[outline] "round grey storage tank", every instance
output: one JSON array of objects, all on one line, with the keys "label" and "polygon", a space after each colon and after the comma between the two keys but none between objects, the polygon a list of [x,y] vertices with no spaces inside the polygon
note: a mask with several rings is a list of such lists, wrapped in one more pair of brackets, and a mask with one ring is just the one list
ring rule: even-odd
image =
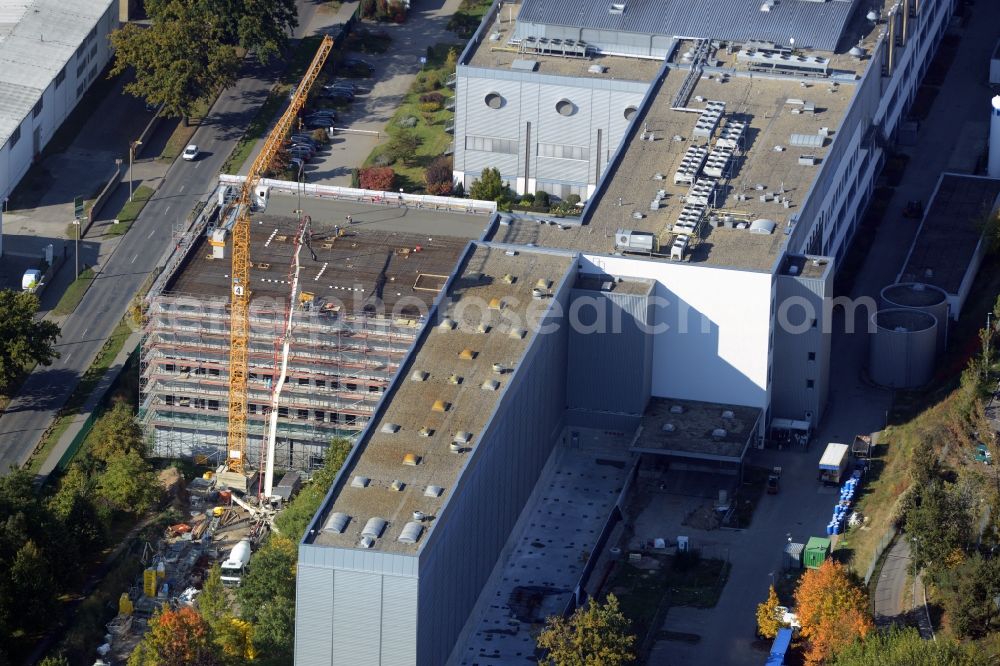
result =
[{"label": "round grey storage tank", "polygon": [[915,388],[925,384],[932,378],[937,340],[937,321],[934,315],[918,310],[902,308],[879,310],[872,318],[874,330],[871,336],[869,364],[871,379],[879,385],[894,388]]},{"label": "round grey storage tank", "polygon": [[901,308],[919,310],[933,315],[937,321],[937,353],[942,354],[946,346],[949,323],[949,306],[946,292],[935,286],[921,283],[911,282],[891,285],[884,288],[880,295],[880,308]]}]

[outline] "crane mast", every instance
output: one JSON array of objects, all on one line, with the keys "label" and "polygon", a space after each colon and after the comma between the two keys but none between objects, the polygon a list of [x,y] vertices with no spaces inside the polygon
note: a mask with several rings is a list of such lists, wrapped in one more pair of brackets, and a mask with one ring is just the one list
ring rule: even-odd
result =
[{"label": "crane mast", "polygon": [[248,472],[247,461],[248,365],[250,289],[250,216],[256,187],[292,128],[303,105],[334,44],[333,38],[327,34],[323,39],[318,50],[295,92],[288,107],[268,136],[260,153],[252,164],[237,201],[238,213],[232,232],[232,277],[230,327],[229,399],[228,406],[227,456],[226,466],[228,470],[245,476]]}]

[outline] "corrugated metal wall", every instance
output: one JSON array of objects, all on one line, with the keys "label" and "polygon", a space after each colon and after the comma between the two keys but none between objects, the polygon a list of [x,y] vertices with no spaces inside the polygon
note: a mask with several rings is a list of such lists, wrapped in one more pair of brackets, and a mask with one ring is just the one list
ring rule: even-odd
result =
[{"label": "corrugated metal wall", "polygon": [[305,565],[300,561],[297,569],[296,598],[295,654],[295,664],[302,666],[328,666],[331,662],[333,625],[333,570],[329,569]]},{"label": "corrugated metal wall", "polygon": [[[776,306],[773,329],[772,417],[804,420],[811,412],[813,426],[817,425],[822,415],[827,398],[832,324],[824,315],[824,299],[832,294],[832,269],[826,279],[822,279],[785,275],[777,275]],[[802,321],[807,315],[801,306],[787,307],[787,317],[782,316],[782,303],[796,302],[808,305],[817,320],[815,327],[810,327]],[[863,316],[858,323],[863,327],[865,323]],[[785,318],[792,326],[782,324]],[[800,322],[806,330],[799,330]],[[812,381],[812,388],[808,386],[807,381]]]},{"label": "corrugated metal wall", "polygon": [[579,409],[642,414],[650,397],[652,364],[652,336],[649,332],[650,295],[621,294],[574,288],[571,294],[567,373],[568,406],[572,409]]},{"label": "corrugated metal wall", "polygon": [[[639,106],[649,87],[648,83],[595,78],[576,78],[460,66],[457,83],[458,105],[456,109],[455,145],[455,170],[466,174],[467,186],[486,168],[495,167],[514,186],[523,178],[562,182],[583,187],[596,185],[598,164],[602,173],[629,125],[623,113],[628,106]],[[511,154],[466,149],[466,136],[480,136],[517,140],[517,150]],[[589,157],[584,160],[538,157],[538,142],[586,148]],[[573,103],[574,112],[567,117],[556,112],[556,103],[564,99]],[[504,101],[500,109],[489,108],[484,100],[489,93],[499,94]]]},{"label": "corrugated metal wall", "polygon": [[[558,326],[556,332],[537,336],[527,355],[523,358],[494,415],[475,448],[476,461],[467,463],[467,470],[438,519],[438,527],[429,536],[420,556],[419,629],[419,663],[428,666],[444,664],[485,583],[508,536],[531,492],[561,430],[566,402],[565,373],[567,338],[565,326]],[[555,296],[565,309],[568,303],[569,288],[565,283]]]}]

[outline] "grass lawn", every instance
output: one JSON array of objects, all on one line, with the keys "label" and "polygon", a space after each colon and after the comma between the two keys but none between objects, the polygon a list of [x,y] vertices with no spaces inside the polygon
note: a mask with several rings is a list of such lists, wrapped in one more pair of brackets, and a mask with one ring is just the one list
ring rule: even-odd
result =
[{"label": "grass lawn", "polygon": [[491,5],[491,0],[463,0],[458,9],[449,20],[448,25],[448,29],[454,32],[463,38],[467,39],[471,37],[480,24],[484,15]]},{"label": "grass lawn", "polygon": [[626,561],[618,563],[604,591],[615,594],[619,600],[623,613],[631,620],[633,629],[637,635],[637,644],[641,644],[663,602],[673,606],[691,606],[699,608],[711,608],[717,603],[728,574],[729,564],[721,559],[699,559],[688,567],[680,566],[674,556],[658,555],[643,555],[644,560],[654,559],[660,563],[659,568],[640,568]]},{"label": "grass lawn", "polygon": [[[425,92],[417,92],[415,83],[408,92],[387,126],[386,131],[390,138],[403,129],[399,122],[409,117],[416,118],[416,125],[408,129],[422,141],[410,160],[389,163],[396,173],[399,186],[410,192],[421,191],[424,187],[424,170],[435,158],[444,154],[453,141],[453,136],[445,131],[445,125],[454,119],[454,113],[443,108],[433,112],[421,111],[419,98]],[[428,61],[421,72],[439,72],[442,82],[451,72],[446,69],[445,60],[450,48],[460,49],[461,45],[449,44],[438,44],[430,48]],[[363,166],[372,166],[387,149],[387,143],[383,143],[373,149]],[[454,92],[445,86],[435,91],[445,96],[447,102],[454,98]]]},{"label": "grass lawn", "polygon": [[216,98],[214,97],[210,100],[200,100],[186,125],[182,119],[176,119],[177,125],[165,145],[158,159],[170,162],[175,160],[189,143],[191,139],[210,109]]},{"label": "grass lawn", "polygon": [[46,431],[25,467],[31,473],[37,473],[62,435],[67,431],[73,419],[121,350],[132,331],[124,318],[119,323],[103,346],[56,418]]},{"label": "grass lawn", "polygon": [[131,225],[139,215],[143,209],[155,192],[152,188],[144,185],[140,185],[133,190],[133,200],[125,203],[116,217],[118,224],[112,224],[107,231],[107,235],[123,235],[128,231]]},{"label": "grass lawn", "polygon": [[74,282],[69,285],[57,304],[51,311],[53,315],[61,316],[70,314],[75,310],[92,283],[95,275],[94,271],[90,268],[86,268],[77,278]]}]

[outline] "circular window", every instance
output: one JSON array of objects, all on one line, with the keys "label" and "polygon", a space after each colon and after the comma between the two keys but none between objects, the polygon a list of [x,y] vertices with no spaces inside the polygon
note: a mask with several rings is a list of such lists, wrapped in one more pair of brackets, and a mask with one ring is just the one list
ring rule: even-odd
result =
[{"label": "circular window", "polygon": [[494,109],[498,109],[502,107],[504,102],[503,97],[499,93],[495,92],[490,92],[485,96],[484,100],[486,105],[490,108]]},{"label": "circular window", "polygon": [[555,108],[560,115],[566,116],[570,116],[574,114],[576,110],[575,105],[570,101],[566,99],[561,99],[556,103]]},{"label": "circular window", "polygon": [[623,115],[627,121],[631,121],[637,112],[637,108],[634,106],[629,106],[625,108]]}]

